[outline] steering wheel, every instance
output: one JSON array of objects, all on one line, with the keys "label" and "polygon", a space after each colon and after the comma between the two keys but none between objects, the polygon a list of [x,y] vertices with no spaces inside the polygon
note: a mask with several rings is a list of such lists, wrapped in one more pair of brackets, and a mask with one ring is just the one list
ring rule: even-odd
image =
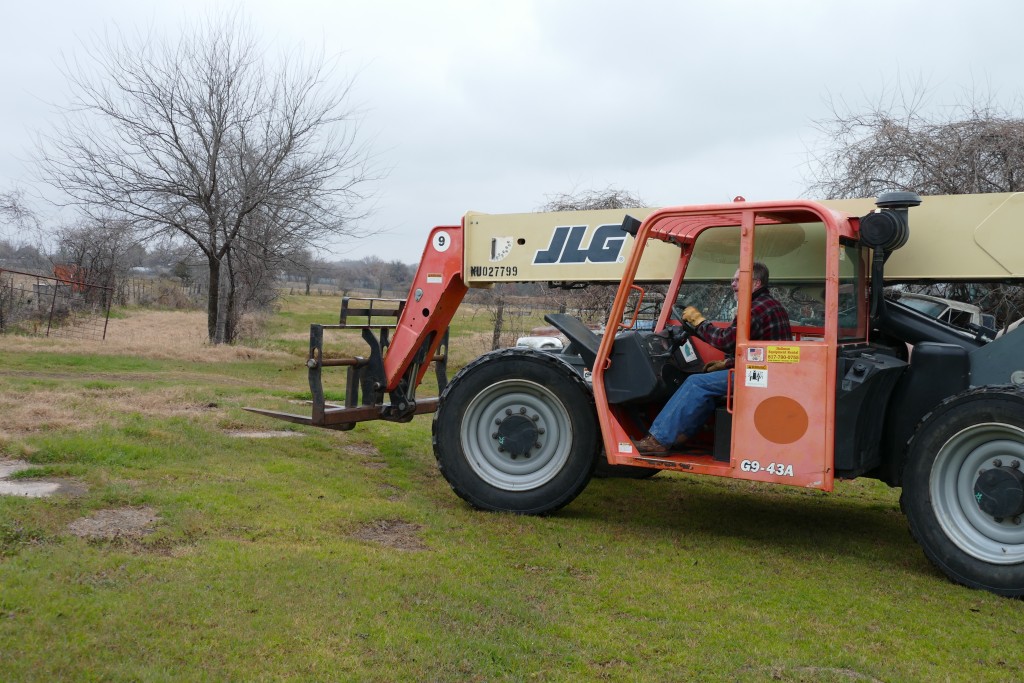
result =
[{"label": "steering wheel", "polygon": [[683,346],[695,330],[691,325],[682,320],[681,314],[674,305],[672,311],[673,319],[680,321],[678,325],[668,325],[659,333],[669,341],[673,349]]},{"label": "steering wheel", "polygon": [[671,312],[672,319],[678,321],[679,324],[666,326],[659,334],[668,340],[676,359],[679,371],[685,375],[698,373],[702,371],[704,364],[696,348],[691,345],[690,349],[686,352],[682,350],[691,337],[696,337],[696,328],[683,320],[682,311],[679,306],[673,306]]}]

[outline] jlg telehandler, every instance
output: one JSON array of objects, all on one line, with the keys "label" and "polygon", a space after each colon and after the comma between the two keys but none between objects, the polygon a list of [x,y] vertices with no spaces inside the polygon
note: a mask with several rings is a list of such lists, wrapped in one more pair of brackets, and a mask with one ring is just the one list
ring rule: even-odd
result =
[{"label": "jlg telehandler", "polygon": [[[1020,234],[1024,194],[929,197],[899,191],[871,200],[746,202],[638,210],[507,215],[466,214],[461,224],[433,229],[407,300],[345,299],[339,325],[312,325],[308,363],[313,416],[256,410],[280,419],[343,430],[368,419],[404,420],[433,411],[433,447],[441,471],[456,493],[479,509],[548,514],[571,502],[586,486],[596,465],[633,475],[668,470],[830,490],[836,478],[873,477],[902,488],[902,507],[925,554],[954,581],[1006,595],[1024,595],[1024,331],[1018,329],[992,340],[980,327],[973,336],[882,295],[884,283],[939,281],[1014,281],[1024,277],[1024,251]],[[446,381],[447,329],[468,287],[523,281],[620,283],[602,334],[564,313],[546,317],[571,342],[559,353],[517,347],[491,352],[471,362]],[[680,310],[693,303],[720,325],[737,318],[737,341],[730,388],[710,424],[677,451],[645,456],[634,446],[670,394],[707,362],[723,356],[682,327]],[[751,268],[756,259],[769,266],[772,290],[786,304],[794,334],[792,342],[749,339]],[[370,348],[367,357],[327,358],[323,351],[324,330],[359,327]],[[325,402],[320,371],[327,366],[349,367],[344,406]],[[440,398],[418,398],[416,392],[431,362],[436,364]],[[739,268],[738,297],[717,295],[728,283]],[[653,299],[660,306],[655,319],[636,325],[638,312],[650,310]]]}]

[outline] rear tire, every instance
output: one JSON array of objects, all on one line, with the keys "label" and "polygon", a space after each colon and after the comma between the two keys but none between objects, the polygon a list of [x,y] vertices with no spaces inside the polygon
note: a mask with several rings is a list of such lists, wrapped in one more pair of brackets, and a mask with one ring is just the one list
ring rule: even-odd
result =
[{"label": "rear tire", "polygon": [[458,495],[480,509],[528,514],[547,514],[571,502],[585,487],[591,476],[599,437],[592,396],[585,382],[573,369],[550,354],[520,349],[508,349],[486,354],[461,370],[443,392],[433,423],[433,446],[440,471]]},{"label": "rear tire", "polygon": [[1024,517],[1017,506],[1011,505],[997,516],[982,509],[982,495],[976,487],[982,472],[995,469],[1007,481],[1018,481],[1020,477],[1014,471],[1024,468],[1024,391],[1014,387],[986,387],[968,391],[948,399],[926,417],[912,441],[903,480],[902,504],[914,536],[930,560],[954,582],[1008,596],[1024,596]]}]

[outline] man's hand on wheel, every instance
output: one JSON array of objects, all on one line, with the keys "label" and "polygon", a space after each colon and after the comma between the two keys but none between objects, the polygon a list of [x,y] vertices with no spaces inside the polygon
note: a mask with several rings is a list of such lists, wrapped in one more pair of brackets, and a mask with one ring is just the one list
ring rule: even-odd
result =
[{"label": "man's hand on wheel", "polygon": [[684,309],[683,314],[683,320],[695,328],[699,327],[699,325],[705,321],[705,319],[699,310],[695,307],[689,306]]}]

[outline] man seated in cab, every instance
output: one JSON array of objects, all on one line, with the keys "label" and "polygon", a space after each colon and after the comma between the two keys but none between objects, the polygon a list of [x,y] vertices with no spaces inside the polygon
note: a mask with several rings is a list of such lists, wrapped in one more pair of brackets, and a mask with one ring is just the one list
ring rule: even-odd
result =
[{"label": "man seated in cab", "polygon": [[[696,336],[727,354],[724,360],[710,362],[705,365],[703,374],[692,375],[680,386],[662,409],[649,430],[649,434],[635,444],[641,453],[663,453],[681,446],[703,426],[714,412],[716,397],[726,396],[729,370],[734,366],[737,322],[735,317],[729,327],[719,328],[706,321],[699,310],[691,306],[684,310],[682,318],[696,330]],[[750,340],[792,340],[792,335],[788,315],[784,307],[769,294],[769,269],[761,262],[754,262],[752,273],[752,294],[750,320]],[[738,296],[739,269],[732,279],[733,294]]]}]

